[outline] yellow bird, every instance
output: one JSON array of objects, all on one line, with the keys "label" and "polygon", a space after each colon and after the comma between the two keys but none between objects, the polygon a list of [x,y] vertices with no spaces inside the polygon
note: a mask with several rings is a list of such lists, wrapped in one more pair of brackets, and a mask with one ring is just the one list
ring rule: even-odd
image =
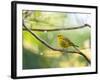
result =
[{"label": "yellow bird", "polygon": [[66,37],[64,37],[64,36],[59,34],[58,36],[57,34],[57,38],[59,45],[63,48],[67,48],[71,46],[75,47],[79,47],[77,45],[73,45],[75,44],[73,43]]}]

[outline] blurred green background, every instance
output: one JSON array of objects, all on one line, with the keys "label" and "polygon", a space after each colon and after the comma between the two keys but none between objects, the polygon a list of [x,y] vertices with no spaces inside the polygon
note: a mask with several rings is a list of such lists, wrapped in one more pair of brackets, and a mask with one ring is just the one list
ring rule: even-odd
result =
[{"label": "blurred green background", "polygon": [[[43,44],[39,41],[27,31],[28,30],[23,30],[22,35],[23,33],[23,45],[22,43],[23,49],[23,64],[23,69],[31,69],[48,68],[52,68],[75,67],[82,67],[87,66],[87,63],[85,59],[81,56],[77,54],[65,53],[64,54],[58,51],[54,51],[50,49]],[[23,10],[22,13],[23,17],[25,20],[25,25],[30,29],[48,29],[63,28],[79,26],[84,24],[87,19],[90,19],[87,17],[91,15],[89,14],[82,13],[84,14],[77,13],[53,12],[45,11],[33,10],[35,11],[27,10]],[[86,55],[90,56],[90,43],[91,31],[89,27],[84,27],[86,28],[83,28],[75,30],[70,30],[54,31],[48,32],[46,31],[42,32],[36,31],[32,31],[39,37],[44,40],[51,46],[57,48],[61,48],[57,42],[57,35],[60,34],[64,35],[64,36],[69,38],[73,43],[79,46],[79,49],[84,51]],[[24,29],[24,27],[22,28]],[[70,48],[69,49],[70,51]]]}]

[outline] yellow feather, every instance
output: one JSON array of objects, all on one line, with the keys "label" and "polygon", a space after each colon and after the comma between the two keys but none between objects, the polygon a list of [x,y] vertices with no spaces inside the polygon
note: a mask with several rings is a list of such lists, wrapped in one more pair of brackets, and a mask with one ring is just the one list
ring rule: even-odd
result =
[{"label": "yellow feather", "polygon": [[67,48],[71,46],[77,46],[75,45],[67,38],[66,38],[62,35],[58,35],[57,37],[59,45],[63,48]]}]

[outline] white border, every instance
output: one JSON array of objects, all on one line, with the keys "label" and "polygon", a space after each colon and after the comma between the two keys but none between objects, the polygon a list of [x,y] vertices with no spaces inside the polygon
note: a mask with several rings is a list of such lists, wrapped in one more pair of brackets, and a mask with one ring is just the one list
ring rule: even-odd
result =
[{"label": "white border", "polygon": [[[90,72],[94,72],[96,67],[96,65],[95,61],[96,63],[95,59],[96,61],[95,56],[96,56],[95,53],[96,55],[95,50],[96,50],[95,47],[96,49],[95,42],[96,42],[95,37],[96,28],[94,27],[96,27],[95,24],[96,26],[95,19],[95,13],[96,13],[95,9],[87,8],[82,8],[66,7],[51,6],[39,5],[31,5],[17,4],[17,76],[28,76],[43,75],[56,74],[60,74],[67,73],[65,74],[70,73],[75,73]],[[36,69],[26,70],[22,70],[22,11],[23,9],[30,10],[38,10],[36,9],[40,10],[44,10],[47,11],[45,10],[51,11],[70,12],[82,12],[91,13],[91,22],[90,20],[91,24],[91,33],[92,35],[91,40],[91,44],[94,46],[91,46],[92,53],[91,56],[92,54],[91,59],[92,59],[91,61],[91,65],[90,67],[78,68],[60,68],[44,69]]]}]

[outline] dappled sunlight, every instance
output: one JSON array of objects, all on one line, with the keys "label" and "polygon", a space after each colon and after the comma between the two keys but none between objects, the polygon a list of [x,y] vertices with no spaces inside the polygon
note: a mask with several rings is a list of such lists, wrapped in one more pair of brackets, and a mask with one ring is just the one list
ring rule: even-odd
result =
[{"label": "dappled sunlight", "polygon": [[63,61],[59,62],[59,67],[63,68],[66,67],[71,67],[71,63],[67,61]]},{"label": "dappled sunlight", "polygon": [[72,67],[85,67],[87,65],[84,63],[80,63],[79,61],[75,60],[73,61],[60,61],[59,63],[59,67],[63,68]]},{"label": "dappled sunlight", "polygon": [[24,42],[23,47],[24,47],[29,50],[33,52],[38,52],[39,50],[38,49],[38,45],[34,44],[35,45],[32,45],[28,42]]},{"label": "dappled sunlight", "polygon": [[91,59],[91,50],[89,49],[81,49],[80,51],[84,53],[82,54],[85,54],[90,61]]},{"label": "dappled sunlight", "polygon": [[47,50],[49,51],[43,51],[45,52],[43,56],[50,58],[60,58],[63,54],[61,52],[57,51]]}]

